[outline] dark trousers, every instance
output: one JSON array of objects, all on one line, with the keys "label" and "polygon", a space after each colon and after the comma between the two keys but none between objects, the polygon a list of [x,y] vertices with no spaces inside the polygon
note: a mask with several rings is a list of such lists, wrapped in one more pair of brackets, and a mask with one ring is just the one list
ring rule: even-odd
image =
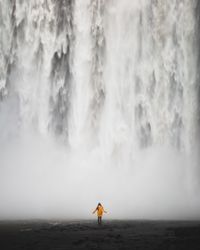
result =
[{"label": "dark trousers", "polygon": [[102,221],[102,217],[100,216],[98,216],[98,225],[101,225]]}]

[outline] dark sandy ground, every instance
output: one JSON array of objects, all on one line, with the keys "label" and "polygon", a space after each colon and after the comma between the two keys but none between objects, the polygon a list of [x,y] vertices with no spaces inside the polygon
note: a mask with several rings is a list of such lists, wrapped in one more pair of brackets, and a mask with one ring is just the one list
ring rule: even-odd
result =
[{"label": "dark sandy ground", "polygon": [[164,249],[177,250],[181,249],[188,250],[200,250],[200,222],[154,221],[116,221],[104,221],[103,226],[98,226],[95,221],[54,222],[46,222],[42,221],[32,222],[11,222],[13,223],[0,222],[0,250],[13,249],[28,250],[30,249],[47,250],[55,250],[92,249],[116,250],[137,249]]}]

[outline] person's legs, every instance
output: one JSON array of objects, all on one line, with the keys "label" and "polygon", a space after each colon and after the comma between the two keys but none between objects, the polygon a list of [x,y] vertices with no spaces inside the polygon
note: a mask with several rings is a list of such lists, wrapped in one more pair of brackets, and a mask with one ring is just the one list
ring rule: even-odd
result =
[{"label": "person's legs", "polygon": [[101,223],[101,217],[98,216],[98,225],[102,224]]},{"label": "person's legs", "polygon": [[102,217],[100,216],[98,216],[98,225],[101,225],[102,219]]},{"label": "person's legs", "polygon": [[102,223],[102,217],[100,217],[100,226]]}]

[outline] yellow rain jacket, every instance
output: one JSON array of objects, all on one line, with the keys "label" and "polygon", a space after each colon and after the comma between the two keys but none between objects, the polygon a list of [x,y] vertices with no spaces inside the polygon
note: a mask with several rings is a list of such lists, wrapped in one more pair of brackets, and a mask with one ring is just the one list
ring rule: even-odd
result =
[{"label": "yellow rain jacket", "polygon": [[97,216],[100,217],[103,215],[104,210],[103,206],[98,206],[97,209]]}]

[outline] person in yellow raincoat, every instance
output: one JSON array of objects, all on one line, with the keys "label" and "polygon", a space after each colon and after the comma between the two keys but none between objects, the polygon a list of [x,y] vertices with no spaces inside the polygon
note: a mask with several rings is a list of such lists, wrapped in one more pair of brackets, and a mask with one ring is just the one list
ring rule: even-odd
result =
[{"label": "person in yellow raincoat", "polygon": [[103,213],[107,213],[104,209],[102,205],[100,204],[102,203],[98,203],[97,207],[96,208],[93,212],[93,215],[96,211],[97,213],[98,221],[98,225],[101,225],[102,221],[102,219]]}]

